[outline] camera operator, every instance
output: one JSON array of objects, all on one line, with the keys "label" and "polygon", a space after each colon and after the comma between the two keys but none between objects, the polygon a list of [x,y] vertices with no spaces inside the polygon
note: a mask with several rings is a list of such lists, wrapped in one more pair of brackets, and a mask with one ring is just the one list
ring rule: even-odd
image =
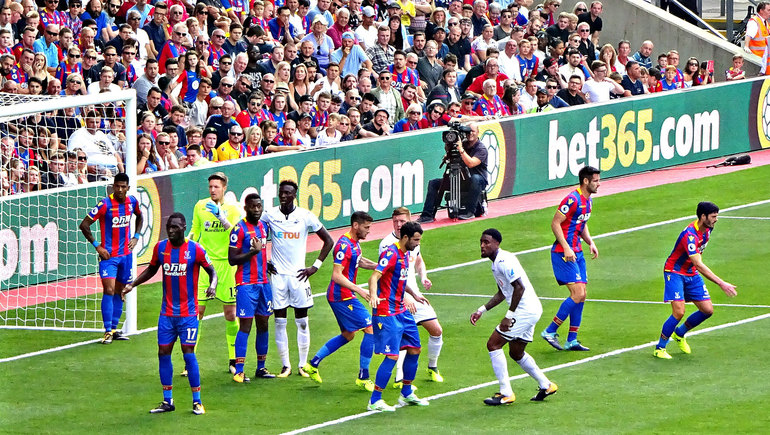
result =
[{"label": "camera operator", "polygon": [[[459,153],[463,165],[468,171],[463,168],[464,178],[461,183],[463,192],[461,204],[465,206],[465,212],[458,215],[458,219],[467,220],[482,215],[481,194],[487,184],[487,150],[479,140],[479,130],[477,124],[470,124],[470,132],[466,140],[461,143],[457,141],[456,148]],[[423,210],[417,222],[422,223],[434,222],[436,211],[444,194],[449,188],[449,176],[446,172],[444,177],[435,179],[429,181]]]}]

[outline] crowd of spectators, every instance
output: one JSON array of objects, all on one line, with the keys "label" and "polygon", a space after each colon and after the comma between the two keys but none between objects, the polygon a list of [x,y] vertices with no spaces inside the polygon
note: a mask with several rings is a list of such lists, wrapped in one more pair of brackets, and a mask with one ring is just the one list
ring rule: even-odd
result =
[{"label": "crowd of spectators", "polygon": [[[41,113],[4,125],[0,146],[0,196],[105,179],[124,169],[126,134],[137,135],[138,173],[143,174],[279,152],[333,146],[342,142],[446,125],[451,119],[482,120],[704,85],[714,81],[713,63],[691,58],[681,61],[677,50],[656,51],[652,41],[644,41],[635,52],[628,41],[610,43],[602,40],[602,2],[578,2],[568,11],[556,0],[533,5],[532,0],[329,0],[199,0],[196,4],[186,0],[66,0],[46,0],[41,8],[32,0],[8,0],[0,10],[0,69],[4,94],[69,96],[135,89],[138,97],[137,132],[125,132],[125,108],[108,104]],[[742,57],[736,54],[733,67],[724,74],[726,81],[743,78]]]}]

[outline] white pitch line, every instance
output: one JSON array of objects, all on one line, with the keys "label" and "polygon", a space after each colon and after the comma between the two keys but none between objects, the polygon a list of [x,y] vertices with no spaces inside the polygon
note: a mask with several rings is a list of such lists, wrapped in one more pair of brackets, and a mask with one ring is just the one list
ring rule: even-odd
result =
[{"label": "white pitch line", "polygon": [[[694,219],[694,216],[686,216],[678,218],[671,219],[602,234],[593,236],[594,239],[604,238],[633,232],[687,220]],[[89,341],[80,342],[58,347],[0,359],[0,363],[8,362],[81,346],[94,343],[94,339]],[[437,268],[427,271],[432,273],[455,269],[483,263],[488,259],[479,259],[471,261]],[[770,203],[769,199],[726,208],[721,210],[722,213],[741,209]],[[520,255],[543,251],[550,249],[552,245],[549,245],[516,252],[513,254]],[[142,330],[133,335],[157,330],[157,327]],[[224,315],[221,313],[204,317],[204,320]],[[327,294],[324,292],[312,295],[317,297]],[[363,288],[369,284],[363,284]]]},{"label": "white pitch line", "polygon": [[[549,367],[542,369],[543,372],[549,372],[571,367],[622,354],[653,346],[659,342],[656,340],[634,346],[623,348],[581,359]],[[303,433],[336,425],[361,418],[378,413],[373,411],[359,413],[301,428],[282,434],[285,435],[291,435]],[[770,318],[770,313],[761,315],[737,321],[718,325],[687,333],[689,337],[727,328]],[[478,384],[434,395],[423,399],[431,401],[464,393],[495,385],[499,382],[491,381],[484,383]],[[525,373],[508,378],[511,380],[516,380],[525,378],[529,376]],[[398,405],[395,407],[402,407]]]},{"label": "white pitch line", "polygon": [[[662,304],[669,305],[669,303],[660,301],[627,300],[595,299],[589,299],[586,300],[591,302],[614,303],[645,304]],[[492,296],[489,295],[471,294],[445,293],[423,292],[423,295],[434,296],[445,296],[468,297],[488,298]],[[722,304],[714,303],[713,306],[724,307],[758,308],[770,308],[770,305],[733,304]],[[563,301],[565,298],[553,297],[538,297],[539,299],[544,300]]]},{"label": "white pitch line", "polygon": [[750,220],[770,220],[770,217],[758,217],[738,216],[719,216],[719,219],[729,219]]}]

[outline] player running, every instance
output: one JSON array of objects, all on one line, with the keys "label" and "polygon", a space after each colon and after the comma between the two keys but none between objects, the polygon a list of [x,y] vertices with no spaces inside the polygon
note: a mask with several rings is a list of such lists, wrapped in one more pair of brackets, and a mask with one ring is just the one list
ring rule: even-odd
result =
[{"label": "player running", "polygon": [[231,232],[228,258],[230,265],[236,266],[236,310],[239,321],[239,329],[235,342],[236,372],[233,378],[238,383],[251,382],[244,374],[244,366],[248,343],[248,339],[253,320],[257,328],[256,340],[257,366],[254,378],[276,378],[265,367],[269,344],[268,320],[272,312],[272,293],[268,277],[267,264],[266,241],[269,229],[260,219],[263,212],[263,204],[259,194],[251,193],[246,196],[244,203],[246,217],[237,223]]},{"label": "player running", "polygon": [[192,393],[193,404],[192,412],[198,416],[205,413],[201,398],[201,385],[199,368],[195,352],[199,323],[197,316],[198,296],[199,267],[203,268],[209,276],[209,283],[206,293],[211,297],[215,295],[217,284],[217,274],[201,245],[185,239],[186,221],[184,215],[176,212],[170,215],[166,224],[168,239],[160,241],[155,245],[149,266],[136,279],[122,290],[122,295],[129,293],[133,288],[142,284],[154,276],[162,266],[162,281],[163,295],[158,323],[158,351],[160,380],[163,388],[163,401],[149,413],[161,413],[175,411],[175,406],[172,395],[173,371],[171,355],[176,339],[179,337],[183,355],[188,372],[188,378]]},{"label": "player running", "polygon": [[[198,201],[194,207],[192,228],[188,236],[190,240],[200,243],[207,252],[217,273],[219,280],[215,297],[208,296],[202,292],[198,295],[199,303],[199,319],[203,319],[206,309],[207,301],[215,298],[222,301],[226,327],[226,338],[229,359],[228,366],[232,375],[236,374],[235,347],[235,341],[239,327],[236,319],[235,274],[235,268],[228,263],[228,251],[230,231],[233,225],[239,221],[241,213],[237,205],[224,201],[228,182],[228,178],[223,172],[215,172],[208,177],[209,198]],[[201,282],[199,288],[204,288],[205,283]]]},{"label": "player running", "polygon": [[356,385],[370,392],[374,390],[374,384],[369,378],[369,367],[374,349],[374,343],[371,316],[368,310],[355,296],[354,291],[368,302],[369,294],[355,283],[359,267],[373,271],[378,264],[362,256],[360,243],[369,233],[373,218],[366,212],[356,211],[351,217],[351,228],[335,244],[333,254],[334,261],[331,281],[327,290],[327,299],[338,323],[341,333],[325,343],[311,360],[303,369],[315,382],[322,383],[318,367],[322,360],[352,340],[358,330],[363,330],[364,334],[360,347],[360,366]]},{"label": "player running", "polygon": [[[102,283],[103,291],[101,310],[105,333],[100,343],[109,344],[114,340],[130,340],[127,336],[117,329],[123,310],[123,301],[121,293],[125,285],[131,282],[132,277],[133,259],[131,252],[137,244],[139,238],[131,235],[131,216],[135,215],[135,232],[142,228],[143,218],[138,201],[134,196],[127,194],[129,187],[129,176],[124,173],[117,173],[113,180],[113,193],[103,199],[84,217],[79,227],[86,240],[94,246],[99,256],[99,274]],[[101,243],[96,241],[89,227],[98,219],[101,235]]]},{"label": "player running", "polygon": [[[591,195],[596,193],[600,184],[600,170],[586,165],[578,172],[580,186],[564,198],[560,204],[552,220],[551,228],[556,238],[551,250],[551,261],[555,277],[559,285],[566,285],[571,295],[561,305],[553,320],[541,335],[549,344],[558,350],[589,351],[588,347],[583,346],[577,339],[578,330],[581,324],[584,304],[587,295],[586,286],[587,280],[586,265],[582,250],[581,239],[588,243],[593,260],[598,258],[599,252],[590,235],[587,222],[590,217],[592,209]],[[570,318],[568,337],[563,349],[558,340],[557,329],[568,317]]]},{"label": "player running", "polygon": [[[407,293],[404,297],[407,305],[414,304],[416,308],[413,316],[417,325],[424,327],[429,334],[428,349],[428,365],[427,372],[433,382],[443,382],[444,380],[437,367],[437,361],[443,345],[443,332],[435,311],[431,305],[423,303],[418,303]],[[410,257],[407,284],[412,290],[421,295],[416,278],[418,275],[425,290],[430,290],[432,283],[427,276],[427,268],[420,252],[420,246],[416,246],[414,250],[407,253]],[[384,238],[379,245],[380,254],[389,246],[394,244],[399,240],[400,228],[407,222],[411,221],[411,212],[405,207],[399,207],[392,212],[392,220],[394,231]],[[399,354],[396,371],[396,379],[393,385],[394,388],[402,388],[403,365],[407,350],[402,350]]]},{"label": "player running", "polygon": [[[288,377],[291,373],[291,365],[289,355],[287,329],[287,307],[294,308],[299,354],[298,373],[305,377],[310,377],[303,369],[307,361],[310,342],[308,310],[313,304],[311,291],[308,279],[319,269],[334,244],[332,237],[314,214],[310,211],[294,205],[299,186],[293,181],[285,180],[280,182],[278,194],[280,206],[268,210],[261,216],[261,221],[269,225],[272,240],[271,249],[271,261],[276,273],[271,276],[271,285],[273,293],[273,306],[275,317],[275,341],[283,367],[277,376],[283,378]],[[310,229],[324,242],[318,257],[311,267],[305,267],[307,237]]]},{"label": "player running", "polygon": [[[691,349],[685,338],[686,333],[700,324],[713,314],[713,307],[709,293],[703,280],[701,274],[719,286],[729,298],[737,295],[736,287],[718,277],[703,263],[701,254],[705,249],[715,224],[718,219],[719,207],[710,202],[699,202],[696,211],[697,219],[688,225],[680,234],[664,266],[664,301],[672,304],[672,315],[664,322],[659,341],[653,353],[656,358],[667,359],[672,358],[666,349],[670,336],[676,342],[683,353],[690,354]],[[693,302],[698,309],[687,318],[685,322],[677,327],[685,312],[685,302]]]},{"label": "player running", "polygon": [[421,347],[419,333],[412,314],[406,310],[404,303],[404,292],[409,293],[418,302],[429,303],[423,296],[417,293],[406,284],[410,257],[407,253],[413,251],[420,243],[423,230],[417,222],[407,222],[401,227],[399,241],[395,244],[391,245],[380,255],[378,265],[369,280],[369,299],[373,308],[373,318],[375,346],[375,353],[385,356],[376,373],[375,386],[367,407],[371,411],[395,411],[395,407],[388,405],[382,398],[382,392],[387,386],[398,358],[399,349],[407,349],[404,365],[404,378],[400,396],[398,400],[399,404],[425,406],[429,405],[428,401],[420,398],[413,392],[412,383],[416,374]]},{"label": "player running", "polygon": [[492,260],[492,271],[499,291],[485,304],[470,316],[471,325],[475,325],[485,312],[493,308],[505,300],[509,307],[505,316],[489,338],[487,345],[493,369],[499,383],[500,391],[491,397],[484,400],[485,404],[493,406],[512,404],[516,399],[510,383],[506,358],[502,348],[508,343],[510,356],[528,374],[539,383],[538,393],[530,400],[540,401],[557,392],[558,387],[547,378],[534,360],[524,349],[532,340],[535,326],[542,314],[542,306],[524,270],[514,254],[501,249],[502,235],[497,229],[492,228],[484,231],[480,239],[481,257]]}]

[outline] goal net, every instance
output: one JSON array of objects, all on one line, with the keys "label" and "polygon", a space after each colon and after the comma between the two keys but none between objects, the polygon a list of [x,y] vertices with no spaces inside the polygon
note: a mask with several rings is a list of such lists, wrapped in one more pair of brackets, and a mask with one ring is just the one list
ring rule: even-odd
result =
[{"label": "goal net", "polygon": [[[85,96],[36,96],[0,93],[0,328],[32,328],[95,331],[103,330],[100,309],[102,289],[98,274],[98,255],[79,230],[79,225],[90,209],[111,192],[112,177],[121,169],[129,175],[132,192],[136,187],[136,103],[134,90]],[[136,329],[136,302],[133,296],[126,305],[123,330],[129,334]],[[102,240],[98,224],[90,226],[96,240]]]}]

